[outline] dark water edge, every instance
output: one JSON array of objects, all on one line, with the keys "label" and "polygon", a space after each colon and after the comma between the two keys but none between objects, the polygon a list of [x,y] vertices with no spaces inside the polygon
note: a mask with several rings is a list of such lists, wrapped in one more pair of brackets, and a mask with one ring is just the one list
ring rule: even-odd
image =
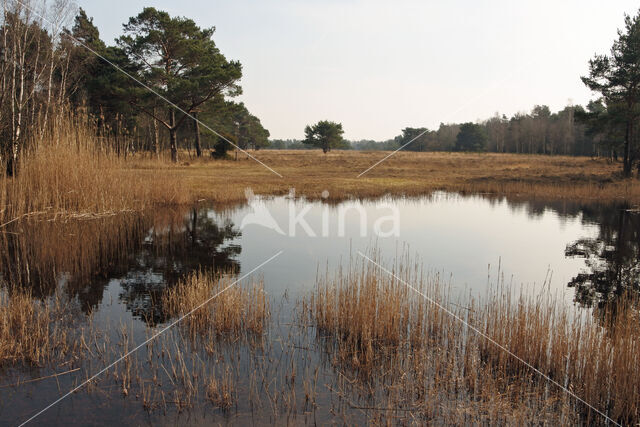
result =
[{"label": "dark water edge", "polygon": [[[36,298],[46,299],[59,289],[68,297],[83,323],[88,315],[101,332],[104,352],[92,349],[96,357],[53,367],[3,367],[0,382],[0,424],[19,424],[101,369],[172,321],[153,307],[163,289],[201,267],[213,268],[238,277],[282,249],[284,256],[254,274],[263,278],[273,312],[265,335],[216,342],[214,351],[192,350],[199,346],[177,326],[153,342],[155,362],[144,364],[149,350],[140,349],[138,362],[132,361],[133,380],[147,384],[149,395],[127,390],[125,364],[120,364],[87,388],[60,402],[35,420],[34,424],[61,425],[80,423],[89,425],[122,424],[315,424],[371,421],[380,414],[367,408],[372,402],[348,402],[337,398],[337,390],[346,387],[343,375],[336,371],[317,344],[316,331],[299,320],[300,299],[311,290],[319,270],[331,270],[357,257],[357,251],[377,247],[385,261],[392,262],[399,252],[418,255],[430,273],[439,275],[462,295],[472,292],[481,293],[501,275],[515,288],[532,289],[548,280],[565,303],[588,309],[613,300],[625,289],[639,290],[640,216],[625,205],[529,202],[511,202],[502,198],[440,194],[430,198],[394,200],[401,212],[400,236],[382,239],[372,235],[362,237],[356,215],[345,216],[345,236],[336,236],[340,205],[329,206],[319,202],[295,201],[296,210],[310,205],[309,222],[314,230],[320,230],[325,208],[329,213],[329,237],[310,237],[299,230],[294,238],[257,225],[239,226],[253,207],[227,209],[199,206],[183,211],[164,211],[74,223],[21,223],[3,233],[0,270],[3,280],[32,289]],[[171,391],[184,389],[167,366],[177,366],[175,351],[184,353],[182,370],[232,379],[238,399],[225,411],[212,404],[201,389],[193,395],[183,391],[171,397]],[[291,200],[275,198],[262,201],[281,228],[286,229]],[[369,224],[381,215],[377,201],[358,202],[369,214]],[[8,385],[77,368],[78,372],[14,387]]]}]

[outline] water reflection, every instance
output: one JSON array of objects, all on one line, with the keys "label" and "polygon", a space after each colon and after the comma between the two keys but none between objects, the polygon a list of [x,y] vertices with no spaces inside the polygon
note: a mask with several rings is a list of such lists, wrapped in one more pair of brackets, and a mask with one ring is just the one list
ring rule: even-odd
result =
[{"label": "water reflection", "polygon": [[[309,358],[296,356],[302,348],[314,360],[322,360],[323,353],[313,352],[301,328],[306,329],[295,311],[299,295],[312,289],[318,273],[350,262],[350,255],[375,245],[389,261],[407,243],[411,252],[424,260],[425,270],[437,273],[463,293],[482,290],[496,276],[487,279],[487,265],[502,262],[507,280],[516,290],[543,278],[548,268],[552,269],[554,290],[566,290],[569,282],[567,304],[573,299],[584,306],[601,305],[603,301],[616,301],[626,288],[639,291],[640,215],[629,211],[627,206],[588,204],[573,202],[516,201],[499,197],[442,194],[429,198],[393,200],[402,214],[400,239],[373,240],[359,237],[358,216],[347,217],[347,237],[309,238],[300,233],[293,238],[253,224],[240,232],[237,226],[251,209],[242,206],[226,211],[204,207],[176,211],[166,210],[83,221],[18,223],[0,233],[0,281],[34,288],[41,296],[50,295],[61,283],[70,297],[80,303],[85,312],[95,312],[95,323],[112,335],[110,342],[119,352],[117,324],[132,325],[133,342],[140,343],[146,338],[146,326],[167,322],[159,305],[161,292],[195,269],[212,268],[238,274],[241,267],[255,267],[283,248],[287,254],[260,269],[268,295],[276,303],[266,342],[269,357],[255,357],[254,352],[230,349],[228,358],[245,380],[247,372],[262,372],[262,379],[289,373],[280,356],[287,353],[298,364],[293,372],[305,372]],[[53,423],[64,424],[66,417],[111,420],[115,422],[126,417],[134,424],[152,421],[167,424],[161,413],[154,418],[139,408],[139,401],[130,399],[120,407],[121,391],[115,388],[105,393],[114,399],[94,399],[82,393],[64,401],[52,417]],[[0,422],[14,421],[17,413],[29,414],[42,408],[42,401],[50,401],[82,380],[68,376],[46,383],[36,383],[15,393],[7,388],[2,396],[5,412],[0,411]],[[279,224],[286,225],[289,199],[273,198],[266,203]],[[312,204],[308,218],[317,231],[321,227],[325,204],[300,200],[300,204]],[[331,207],[330,230],[337,230],[337,207]],[[374,210],[376,201],[360,200],[364,209]],[[249,415],[249,397],[238,405]],[[220,414],[212,411],[210,422],[220,421]],[[330,384],[332,372],[319,384]],[[242,390],[250,390],[251,384],[241,383]],[[220,363],[203,358],[213,367]],[[32,374],[42,378],[49,372]],[[248,368],[255,359],[257,368]],[[176,416],[175,423],[186,421]],[[282,384],[294,383],[288,378]]]},{"label": "water reflection", "polygon": [[[152,307],[164,287],[173,285],[184,275],[198,268],[213,268],[235,274],[243,263],[255,265],[273,254],[272,248],[286,249],[287,267],[266,272],[272,290],[305,288],[313,282],[318,265],[371,245],[371,239],[359,239],[357,232],[342,239],[308,239],[301,235],[294,238],[279,236],[258,227],[248,228],[244,237],[237,228],[248,208],[239,207],[226,211],[200,206],[192,210],[147,212],[143,215],[123,215],[86,221],[45,221],[17,224],[0,234],[0,280],[34,289],[36,295],[50,295],[62,282],[70,297],[79,301],[85,312],[94,311],[102,302],[106,288],[113,283],[119,286],[118,298],[130,313],[153,324],[165,321]],[[584,306],[599,305],[622,294],[625,289],[640,290],[640,215],[629,210],[628,206],[508,199],[502,197],[438,194],[431,198],[394,200],[402,214],[401,243],[408,243],[430,268],[453,275],[455,285],[481,288],[486,280],[486,266],[501,261],[515,278],[514,284],[540,282],[549,267],[553,270],[555,283],[575,289],[574,301]],[[272,198],[267,205],[277,220],[284,224],[288,210],[286,198]],[[324,209],[322,203],[315,203],[309,220],[319,222]],[[397,241],[380,240],[376,244],[393,254]],[[376,201],[360,201],[366,210],[375,206]],[[347,224],[356,232],[359,226]]]},{"label": "water reflection", "polygon": [[157,300],[163,288],[175,284],[183,275],[199,268],[211,268],[234,274],[241,269],[237,257],[242,251],[238,241],[241,234],[233,222],[215,217],[207,207],[200,207],[188,210],[148,212],[142,215],[125,215],[85,221],[34,222],[20,224],[0,234],[0,280],[15,286],[29,287],[37,297],[44,297],[52,294],[57,287],[62,287],[71,300],[77,300],[85,313],[93,312],[102,302],[107,286],[114,281],[118,281],[122,289],[119,298],[134,315],[153,324],[165,320],[152,310],[152,301]]},{"label": "water reflection", "polygon": [[161,293],[165,287],[174,285],[180,278],[193,271],[202,268],[208,268],[236,275],[240,269],[240,265],[236,258],[241,252],[241,247],[237,241],[242,234],[229,219],[219,220],[205,208],[192,210],[181,225],[173,225],[166,229],[153,229],[145,239],[141,249],[131,256],[124,277],[119,279],[122,290],[119,297],[134,315],[152,324],[164,322],[159,305]]},{"label": "water reflection", "polygon": [[611,302],[628,291],[636,292],[640,291],[640,215],[636,212],[630,210],[628,206],[622,205],[613,210],[609,207],[598,207],[585,210],[585,218],[598,224],[599,232],[595,238],[582,238],[568,245],[565,252],[566,256],[573,257],[581,257],[585,259],[587,270],[578,274],[570,281],[568,285],[575,288],[575,302],[588,307],[596,305],[601,307],[605,304]]},{"label": "water reflection", "polygon": [[[524,211],[530,219],[540,218],[549,210],[565,221],[571,218],[579,218],[583,224],[595,226],[598,232],[593,236],[586,236],[567,243],[564,255],[569,258],[583,258],[585,263],[584,268],[568,281],[567,286],[575,290],[573,300],[582,307],[601,307],[613,303],[628,291],[635,293],[640,292],[640,213],[625,203],[614,203],[606,204],[569,201],[554,201],[526,200],[522,201],[508,200],[509,207],[513,212]],[[489,203],[495,205],[505,198],[499,197],[488,197]]]}]

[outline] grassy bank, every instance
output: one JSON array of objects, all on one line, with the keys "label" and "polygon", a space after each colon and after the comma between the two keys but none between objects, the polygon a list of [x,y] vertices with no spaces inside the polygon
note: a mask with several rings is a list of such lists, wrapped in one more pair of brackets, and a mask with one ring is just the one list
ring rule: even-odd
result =
[{"label": "grassy bank", "polygon": [[580,157],[475,153],[424,153],[398,152],[358,179],[359,174],[386,156],[386,152],[333,151],[326,155],[319,151],[254,151],[250,153],[283,176],[278,176],[243,154],[239,154],[238,160],[213,161],[208,159],[190,159],[185,152],[179,165],[156,165],[148,161],[130,162],[127,172],[134,179],[161,175],[171,182],[184,182],[195,198],[226,202],[244,201],[244,188],[251,187],[256,194],[275,195],[286,194],[290,188],[311,198],[319,198],[324,190],[328,190],[330,199],[379,197],[386,194],[411,196],[422,195],[438,190],[468,193],[488,193],[518,198],[560,199],[640,202],[640,182],[636,179],[621,179],[619,175],[620,165],[603,160]]},{"label": "grassy bank", "polygon": [[524,199],[597,201],[627,201],[633,204],[640,203],[640,180],[619,178],[619,165],[605,160],[573,157],[502,154],[438,153],[420,153],[398,152],[361,177],[357,175],[388,155],[384,152],[335,151],[325,155],[318,151],[259,151],[250,153],[283,176],[278,176],[244,154],[240,154],[236,160],[191,159],[186,151],[181,154],[181,162],[173,165],[164,155],[159,158],[139,154],[126,157],[99,150],[100,140],[88,131],[67,131],[41,144],[38,149],[24,156],[18,178],[0,178],[0,224],[26,217],[41,216],[85,219],[128,211],[140,211],[151,207],[186,204],[202,199],[222,203],[245,202],[244,189],[250,186],[256,194],[283,195],[295,187],[297,194],[317,199],[327,189],[330,200],[338,201],[350,198],[372,198],[385,195],[420,196],[439,190],[466,193],[486,193]]},{"label": "grassy bank", "polygon": [[89,219],[165,205],[174,205],[191,202],[192,198],[187,187],[182,183],[180,178],[162,179],[161,161],[155,161],[155,174],[129,173],[131,162],[111,150],[105,149],[106,144],[92,131],[71,121],[62,125],[55,134],[33,142],[21,157],[17,177],[0,177],[0,225],[28,217],[38,217],[70,219]]}]

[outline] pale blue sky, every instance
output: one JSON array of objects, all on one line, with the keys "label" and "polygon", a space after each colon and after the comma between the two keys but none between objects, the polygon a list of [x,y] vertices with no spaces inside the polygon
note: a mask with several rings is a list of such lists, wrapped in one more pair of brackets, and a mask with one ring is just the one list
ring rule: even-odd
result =
[{"label": "pale blue sky", "polygon": [[468,0],[432,1],[288,0],[266,1],[236,0],[145,1],[131,0],[79,0],[79,4],[93,17],[105,40],[111,43],[120,33],[122,24],[145,6],[151,6],[194,19],[199,25],[217,27],[214,39],[227,58],[240,60],[244,67],[243,94],[240,98],[271,132],[273,138],[302,138],[304,125],[323,119],[342,122],[348,139],[388,139],[407,126],[436,128],[440,122],[474,121],[490,117],[497,111],[508,115],[529,109],[535,104],[548,104],[554,112],[570,102],[584,105],[592,96],[578,78],[587,72],[587,61],[596,53],[607,53],[623,21],[623,13],[635,14],[640,4],[633,1],[572,0],[558,1]]}]

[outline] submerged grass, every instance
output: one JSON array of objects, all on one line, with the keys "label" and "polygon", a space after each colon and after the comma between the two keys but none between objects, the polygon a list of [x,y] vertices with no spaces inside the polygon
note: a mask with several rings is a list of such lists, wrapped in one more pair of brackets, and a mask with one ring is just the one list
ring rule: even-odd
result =
[{"label": "submerged grass", "polygon": [[[261,281],[244,287],[239,284],[233,284],[235,280],[233,276],[206,271],[199,271],[190,274],[176,285],[166,290],[162,296],[161,305],[166,315],[172,317],[180,317],[192,312],[183,323],[191,335],[208,335],[219,336],[224,335],[236,337],[246,332],[258,335],[263,333],[269,314],[269,304]],[[201,304],[211,299],[208,303],[196,310]]]},{"label": "submerged grass", "polygon": [[0,366],[12,365],[43,366],[48,363],[61,361],[78,353],[80,349],[78,341],[78,330],[72,327],[74,314],[71,304],[60,294],[44,299],[36,299],[29,291],[10,287],[3,289],[0,293]]},{"label": "submerged grass", "polygon": [[521,362],[406,286],[405,281],[537,369],[616,421],[625,424],[636,424],[640,419],[640,336],[636,306],[629,302],[604,315],[608,324],[605,328],[592,316],[581,316],[554,299],[548,292],[535,296],[513,296],[510,290],[500,286],[484,300],[453,301],[446,287],[435,277],[425,277],[416,265],[405,260],[395,266],[394,273],[401,281],[372,264],[357,264],[345,272],[319,279],[315,291],[305,305],[305,312],[316,326],[331,363],[343,372],[353,372],[354,379],[344,387],[376,390],[366,398],[391,411],[387,415],[410,408],[413,415],[420,415],[423,421],[512,423],[517,422],[607,422],[600,415],[547,381]]}]

